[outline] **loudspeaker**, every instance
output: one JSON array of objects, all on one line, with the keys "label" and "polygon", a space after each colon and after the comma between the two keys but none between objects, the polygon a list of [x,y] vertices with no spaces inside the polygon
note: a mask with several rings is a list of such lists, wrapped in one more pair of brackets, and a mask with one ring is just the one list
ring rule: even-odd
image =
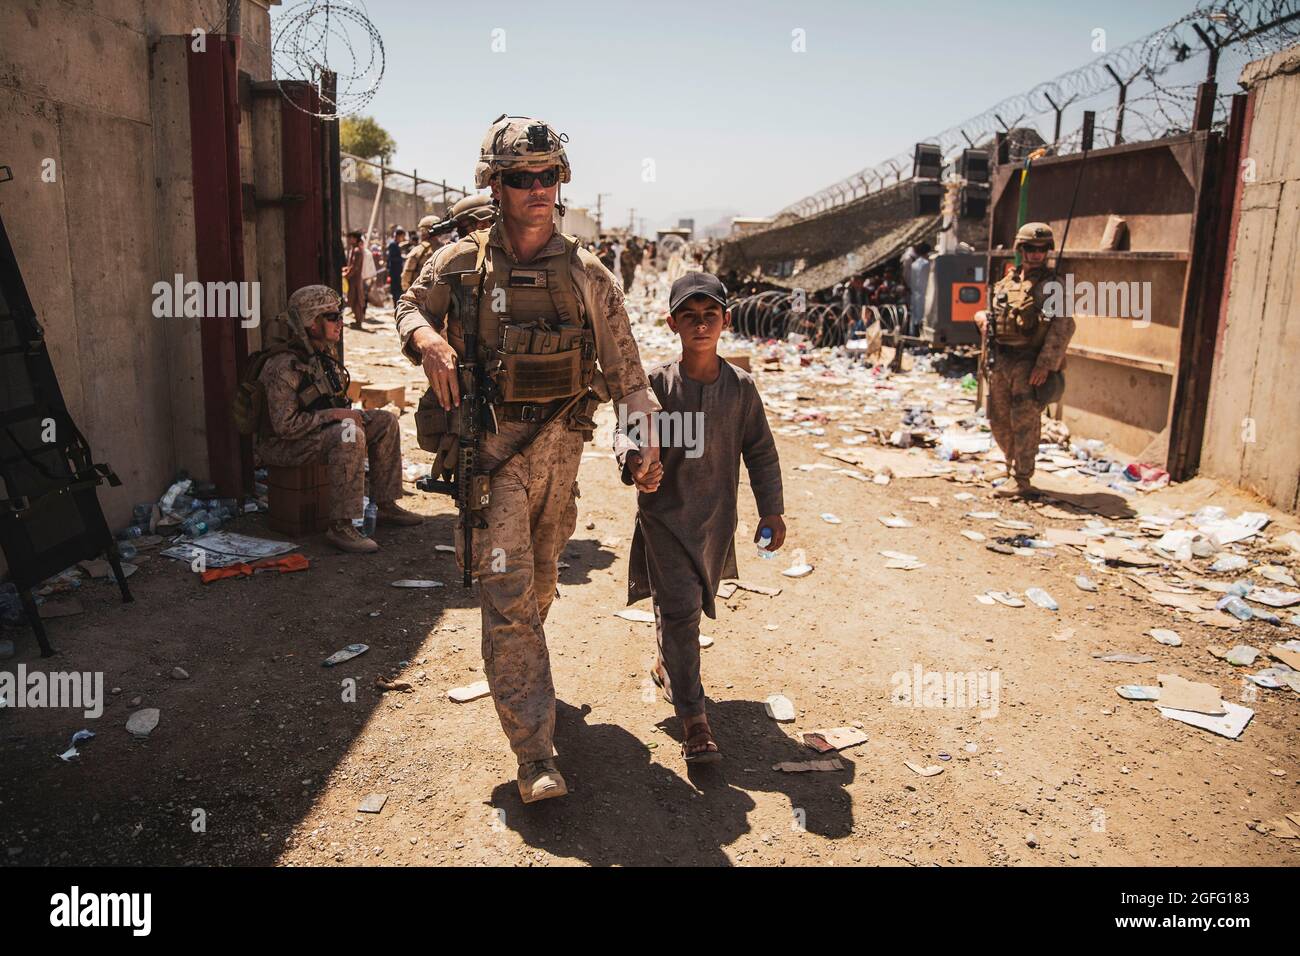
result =
[{"label": "loudspeaker", "polygon": [[915,147],[914,158],[913,178],[938,180],[941,175],[943,163],[941,148],[935,144],[918,143]]}]

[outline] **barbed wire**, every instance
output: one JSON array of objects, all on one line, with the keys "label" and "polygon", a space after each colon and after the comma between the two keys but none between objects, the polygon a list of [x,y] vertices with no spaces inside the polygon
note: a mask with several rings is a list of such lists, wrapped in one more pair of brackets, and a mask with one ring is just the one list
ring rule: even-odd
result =
[{"label": "barbed wire", "polygon": [[385,71],[385,51],[381,36],[368,16],[361,0],[303,0],[276,16],[272,45],[273,70],[278,79],[306,81],[318,86],[322,72],[332,71],[336,77],[334,103],[323,100],[322,106],[333,107],[311,114],[327,120],[355,114],[364,108],[377,92]]},{"label": "barbed wire", "polygon": [[[1213,77],[1236,76],[1244,63],[1280,50],[1300,37],[1300,0],[1205,0],[1184,16],[1150,34],[1020,94],[1005,99],[981,113],[922,141],[939,145],[946,161],[961,149],[987,144],[997,133],[1030,127],[1059,154],[1078,151],[1082,146],[1082,112],[1091,105],[1096,115],[1094,146],[1114,145],[1121,135],[1128,142],[1161,138],[1191,129],[1197,90],[1196,70],[1203,79],[1213,65]],[[910,177],[913,158],[910,149],[851,175],[780,210],[776,215],[805,217],[873,193]],[[1231,97],[1216,92],[1214,123],[1223,123]],[[1104,96],[1116,97],[1123,83],[1126,95],[1122,111],[1117,100],[1107,107],[1093,102]],[[1077,125],[1065,127],[1066,111],[1075,113]],[[1045,117],[1052,126],[1045,135],[1037,126]]]}]

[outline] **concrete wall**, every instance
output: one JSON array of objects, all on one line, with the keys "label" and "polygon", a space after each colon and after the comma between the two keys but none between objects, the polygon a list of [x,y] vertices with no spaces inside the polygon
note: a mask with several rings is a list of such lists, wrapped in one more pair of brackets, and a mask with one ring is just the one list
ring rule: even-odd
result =
[{"label": "concrete wall", "polygon": [[1243,152],[1246,164],[1238,191],[1234,246],[1212,382],[1209,411],[1202,448],[1201,472],[1240,485],[1293,514],[1300,506],[1300,395],[1295,371],[1300,360],[1300,191],[1300,131],[1295,120],[1300,113],[1300,45],[1246,66],[1240,81],[1250,90],[1250,115]]},{"label": "concrete wall", "polygon": [[[133,503],[155,499],[179,466],[203,475],[207,464],[202,432],[201,379],[192,340],[198,331],[152,315],[152,284],[179,271],[193,279],[193,218],[189,188],[189,148],[183,61],[158,38],[203,29],[217,34],[224,30],[225,0],[80,0],[76,3],[7,0],[0,4],[0,140],[15,180],[0,186],[0,207],[72,415],[100,461],[108,461],[123,481],[122,488],[102,488],[99,495],[111,527],[126,524]],[[258,79],[270,78],[269,15],[264,1],[242,0],[243,45],[240,68]],[[256,235],[246,235],[247,279],[258,278]],[[42,179],[46,159],[53,160],[53,182]],[[251,148],[248,114],[240,143]]]},{"label": "concrete wall", "polygon": [[[386,184],[375,219],[375,229],[384,237],[391,235],[392,228],[399,225],[410,231],[414,230],[419,220],[426,215],[444,216],[442,202],[429,202],[423,197],[410,192],[411,180],[392,176]],[[370,220],[378,183],[361,180],[342,183],[342,220],[345,232],[352,230],[365,231]],[[451,199],[453,203],[460,197],[456,192]]]}]

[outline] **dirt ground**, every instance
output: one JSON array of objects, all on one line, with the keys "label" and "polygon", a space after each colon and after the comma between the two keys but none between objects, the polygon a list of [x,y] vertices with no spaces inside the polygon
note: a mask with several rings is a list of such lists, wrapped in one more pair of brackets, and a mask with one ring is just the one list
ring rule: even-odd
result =
[{"label": "dirt ground", "polygon": [[[1153,684],[1167,670],[1219,686],[1229,701],[1241,698],[1240,670],[1206,653],[1208,644],[1269,646],[1298,632],[1251,621],[1235,633],[1176,619],[1120,574],[1089,571],[1080,553],[1065,547],[1027,557],[992,553],[960,530],[994,531],[966,513],[990,509],[1038,528],[1081,525],[991,497],[991,487],[930,476],[877,485],[800,464],[832,463],[813,447],[829,437],[777,435],[786,485],[788,550],[802,549],[814,572],[798,580],[781,576],[791,557],[760,561],[751,545],[753,500],[744,485],[738,553],[742,580],[782,588],[778,597],[738,590],[703,627],[715,644],[701,653],[712,725],[726,759],[717,767],[686,770],[671,708],[649,690],[653,626],[621,620],[635,493],[620,483],[606,447],[591,445],[580,475],[579,520],[547,628],[558,698],[557,750],[571,796],[525,808],[514,785],[514,762],[488,697],[456,705],[446,691],[482,678],[476,596],[462,589],[453,556],[433,546],[452,543],[451,502],[413,492],[403,504],[430,517],[419,529],[379,529],[380,554],[344,557],[316,537],[303,542],[310,571],[201,584],[185,565],[154,555],[129,582],[137,600],[124,606],[111,583],[86,581],[79,591],[86,613],[49,622],[58,657],[43,663],[27,630],[6,630],[19,654],[0,666],[105,672],[105,714],[89,722],[78,711],[0,711],[0,864],[433,865],[1003,865],[1296,865],[1300,844],[1254,831],[1253,825],[1300,809],[1300,697],[1290,690],[1259,690],[1248,728],[1236,742],[1163,718],[1153,705],[1120,699],[1117,684]],[[894,675],[924,671],[997,673],[1001,685],[997,713],[982,718],[978,709],[893,704]],[[389,316],[372,312],[372,331],[347,334],[354,377],[416,386],[420,376],[399,359]],[[859,723],[870,739],[841,753],[839,772],[780,773],[772,765],[816,757],[800,742],[803,731]],[[1201,480],[1142,497],[1141,509],[1220,504],[1270,510]],[[979,604],[974,595],[992,588],[1022,592],[1037,584],[1057,598],[1060,612]],[[124,730],[135,700],[161,709],[161,723],[146,740]],[[765,714],[764,699],[778,692],[795,702],[797,720],[780,725]],[[329,670],[321,660],[353,641],[369,644],[369,653]],[[1093,655],[1118,650],[1152,655],[1154,664],[1105,663]],[[57,758],[83,726],[98,733],[70,763]],[[886,548],[918,556],[918,570],[886,569]],[[428,461],[415,445],[411,415],[402,416],[405,460]],[[1143,632],[1152,627],[1175,628],[1184,646],[1162,646]],[[413,693],[380,692],[373,683],[381,675],[411,682]],[[394,589],[396,578],[437,578],[445,588]],[[233,530],[268,537],[262,516],[248,516]],[[898,408],[854,421],[898,427]],[[370,793],[388,795],[379,815],[357,812]],[[898,511],[915,526],[889,529],[876,519]],[[1080,572],[1100,581],[1095,595],[1074,587]],[[779,390],[778,373],[758,374],[763,391]],[[343,701],[345,680],[356,679],[356,702]],[[904,762],[944,771],[921,777]],[[938,508],[909,499],[935,495]]]}]

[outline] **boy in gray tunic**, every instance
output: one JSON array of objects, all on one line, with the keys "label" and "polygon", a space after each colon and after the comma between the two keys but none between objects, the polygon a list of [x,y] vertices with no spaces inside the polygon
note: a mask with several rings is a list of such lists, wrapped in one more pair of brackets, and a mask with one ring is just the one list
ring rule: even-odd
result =
[{"label": "boy in gray tunic", "polygon": [[[615,449],[626,483],[638,486],[638,513],[630,557],[628,605],[652,596],[656,623],[658,651],[652,677],[683,722],[685,759],[691,763],[715,762],[721,756],[708,724],[700,675],[699,628],[702,613],[716,618],[714,599],[720,580],[738,576],[734,551],[740,462],[743,456],[759,514],[755,543],[765,528],[771,532],[770,552],[780,548],[785,538],[782,485],[778,454],[753,377],[717,356],[717,340],[730,323],[725,286],[712,274],[692,271],[671,286],[669,325],[681,340],[681,358],[652,369],[647,377],[662,406],[652,427],[645,418],[620,407]],[[660,446],[660,462],[647,464],[636,449],[652,442]]]}]

